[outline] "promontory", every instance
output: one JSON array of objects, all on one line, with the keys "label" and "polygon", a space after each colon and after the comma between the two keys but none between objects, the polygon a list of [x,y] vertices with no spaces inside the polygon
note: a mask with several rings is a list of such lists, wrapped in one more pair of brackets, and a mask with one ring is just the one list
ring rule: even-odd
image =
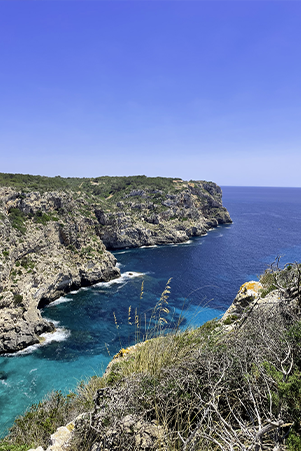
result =
[{"label": "promontory", "polygon": [[15,174],[0,174],[0,353],[14,352],[39,342],[39,335],[54,330],[54,325],[41,317],[40,308],[74,289],[119,277],[120,272],[116,265],[116,258],[108,251],[114,249],[186,242],[190,237],[204,235],[212,227],[231,222],[229,214],[222,204],[222,189],[212,182],[200,181],[184,181],[178,178],[147,177],[143,176],[121,177],[73,178],[49,177]]}]

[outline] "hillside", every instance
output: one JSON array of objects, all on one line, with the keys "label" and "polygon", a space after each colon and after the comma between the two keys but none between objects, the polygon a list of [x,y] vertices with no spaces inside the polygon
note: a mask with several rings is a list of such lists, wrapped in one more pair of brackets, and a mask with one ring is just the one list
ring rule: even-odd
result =
[{"label": "hillside", "polygon": [[101,177],[90,179],[46,177],[16,174],[0,174],[0,307],[1,311],[0,326],[0,352],[13,352],[39,341],[39,336],[44,332],[53,330],[54,326],[41,317],[39,308],[72,290],[102,281],[107,281],[120,275],[115,259],[107,249],[183,242],[191,237],[205,234],[211,227],[231,222],[229,214],[222,205],[222,191],[214,182],[196,181],[185,182],[179,179],[140,176],[128,177]]},{"label": "hillside", "polygon": [[[233,304],[220,321],[213,320],[196,329],[181,332],[177,330],[166,336],[160,335],[118,353],[114,358],[103,377],[92,377],[88,383],[80,383],[77,392],[64,397],[59,393],[54,393],[44,402],[32,407],[29,412],[17,420],[8,437],[0,445],[0,451],[26,451],[31,445],[40,446],[33,451],[64,451],[126,451],[158,450],[205,451],[265,451],[301,451],[301,346],[300,282],[301,264],[292,264],[281,270],[277,267],[266,272],[259,282],[248,282],[241,287]],[[164,314],[168,291],[167,286],[153,312],[159,320],[153,334],[160,334],[160,319]]]}]

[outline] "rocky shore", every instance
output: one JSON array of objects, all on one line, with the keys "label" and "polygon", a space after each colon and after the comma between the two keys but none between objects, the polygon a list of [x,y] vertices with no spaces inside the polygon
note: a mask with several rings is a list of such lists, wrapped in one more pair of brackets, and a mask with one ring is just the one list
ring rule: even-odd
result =
[{"label": "rocky shore", "polygon": [[[283,271],[265,272],[260,281],[248,281],[241,286],[233,302],[220,320],[213,320],[197,329],[155,338],[121,350],[110,362],[102,378],[91,380],[88,392],[95,393],[89,412],[78,412],[73,420],[55,430],[46,445],[33,448],[28,451],[80,451],[84,445],[89,451],[149,450],[168,450],[172,441],[177,442],[179,425],[186,432],[187,418],[194,418],[197,411],[198,421],[191,421],[190,432],[183,440],[182,449],[216,449],[216,444],[225,451],[231,451],[238,442],[240,449],[268,449],[288,451],[297,449],[291,439],[287,439],[288,434],[295,435],[293,424],[300,425],[300,406],[294,390],[299,381],[300,346],[299,341],[300,321],[300,264],[288,265]],[[288,389],[282,398],[285,407],[270,399],[270,393],[276,393],[279,382]],[[219,398],[223,397],[229,402],[210,405],[210,398],[215,399],[215,392]],[[254,420],[252,408],[255,404],[257,414],[251,428],[248,415]],[[212,418],[219,432],[217,441],[214,428],[211,438]],[[200,384],[208,370],[208,384]],[[161,401],[161,411],[158,415],[156,408]],[[281,284],[284,279],[287,284],[284,291]],[[258,436],[263,446],[257,448]],[[205,413],[213,416],[207,420]],[[289,359],[290,365],[282,365]],[[229,430],[230,420],[233,427]]]},{"label": "rocky shore", "polygon": [[[54,325],[41,317],[40,308],[74,289],[119,277],[120,272],[116,265],[116,259],[107,249],[144,246],[183,242],[194,236],[204,235],[209,229],[220,224],[231,223],[230,215],[222,205],[222,190],[213,182],[185,182],[179,179],[158,179],[159,187],[154,186],[154,180],[136,176],[134,185],[124,178],[78,179],[69,188],[52,191],[39,188],[34,190],[21,180],[21,186],[0,186],[0,353],[14,352],[39,342],[39,334],[54,331]],[[109,191],[105,192],[107,183],[111,183]],[[64,182],[70,179],[59,179],[60,183]]]},{"label": "rocky shore", "polygon": [[[72,198],[66,193],[30,193],[24,197],[19,193],[10,188],[1,188],[0,193],[0,212],[1,216],[0,229],[1,236],[0,259],[0,352],[13,352],[39,342],[39,335],[54,330],[54,325],[42,318],[39,308],[72,290],[102,281],[106,281],[120,276],[114,256],[106,250],[104,245],[95,232],[95,225],[93,221],[80,215]],[[18,211],[27,216],[18,229],[11,220],[9,211]],[[59,208],[61,210],[59,218],[54,216]]]},{"label": "rocky shore", "polygon": [[173,192],[152,188],[138,189],[132,190],[114,205],[109,208],[96,209],[95,214],[100,225],[99,235],[108,249],[114,249],[128,247],[137,247],[170,243],[180,243],[186,241],[191,237],[204,235],[209,229],[219,225],[232,222],[229,214],[222,204],[222,189],[212,182],[185,182],[181,180],[173,180]]}]

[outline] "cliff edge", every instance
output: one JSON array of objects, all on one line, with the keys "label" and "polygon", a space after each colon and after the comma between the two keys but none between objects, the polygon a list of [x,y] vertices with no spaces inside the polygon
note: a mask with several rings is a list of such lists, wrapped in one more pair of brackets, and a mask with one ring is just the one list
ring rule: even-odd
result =
[{"label": "cliff edge", "polygon": [[39,308],[72,290],[102,281],[106,281],[120,276],[115,257],[109,253],[96,233],[94,222],[81,214],[76,203],[68,193],[58,192],[43,193],[33,192],[25,194],[9,188],[0,188],[0,232],[1,236],[0,255],[0,352],[14,352],[32,344],[38,343],[40,334],[54,330],[54,325],[42,318]]},{"label": "cliff edge", "polygon": [[183,242],[194,236],[203,235],[211,228],[231,221],[229,214],[222,204],[222,191],[215,183],[202,181],[185,182],[179,179],[149,178],[144,176],[130,177],[101,177],[94,179],[56,178],[15,174],[0,174],[0,330],[0,353],[13,352],[39,342],[39,335],[54,330],[54,326],[40,316],[40,308],[72,290],[121,276],[114,257],[107,249],[111,249]]},{"label": "cliff edge", "polygon": [[[233,303],[221,319],[209,321],[197,329],[176,330],[170,334],[158,336],[120,351],[113,359],[102,377],[92,377],[86,385],[82,383],[73,398],[65,397],[61,402],[60,411],[65,411],[65,427],[58,422],[50,438],[40,429],[39,439],[35,441],[39,447],[29,451],[58,451],[67,450],[109,451],[132,450],[150,451],[175,449],[188,450],[251,450],[298,451],[301,437],[300,425],[300,367],[301,363],[300,340],[301,264],[286,264],[284,269],[271,268],[262,275],[259,282],[253,280],[242,285]],[[57,396],[42,403],[38,413],[33,409],[23,417],[23,425],[27,427],[26,418],[31,421],[26,431],[27,444],[32,442],[29,428],[36,433],[33,417],[41,424],[41,414],[57,409]],[[20,440],[20,430],[15,425],[11,431],[10,440]]]}]

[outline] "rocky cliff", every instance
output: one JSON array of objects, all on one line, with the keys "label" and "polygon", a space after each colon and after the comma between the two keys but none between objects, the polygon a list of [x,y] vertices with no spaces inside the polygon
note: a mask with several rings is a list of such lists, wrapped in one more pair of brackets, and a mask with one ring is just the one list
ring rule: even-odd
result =
[{"label": "rocky cliff", "polygon": [[222,190],[213,182],[185,182],[176,178],[168,188],[158,189],[147,186],[143,189],[133,189],[125,194],[114,203],[114,194],[110,199],[110,203],[103,207],[95,209],[95,214],[99,223],[99,235],[107,248],[112,249],[127,247],[135,247],[185,242],[191,237],[203,235],[211,228],[221,224],[232,222],[228,212],[222,205]]},{"label": "rocky cliff", "polygon": [[183,242],[193,236],[202,235],[209,229],[223,223],[231,223],[230,215],[222,205],[222,193],[220,188],[212,182],[185,182],[179,179],[147,178],[143,176],[133,177],[102,177],[95,179],[64,179],[57,177],[52,179],[30,176],[0,174],[0,204],[0,352],[12,352],[38,342],[40,334],[54,329],[53,325],[41,317],[39,308],[72,290],[120,276],[115,257],[105,249]]},{"label": "rocky cliff", "polygon": [[[102,377],[92,377],[86,386],[81,385],[73,405],[83,407],[72,411],[68,398],[62,403],[61,410],[69,408],[65,423],[57,423],[49,442],[48,435],[42,440],[42,427],[36,445],[40,447],[28,451],[78,451],[84,449],[91,451],[149,451],[177,449],[186,450],[253,450],[296,451],[300,442],[300,372],[301,264],[287,264],[283,270],[272,268],[262,275],[260,281],[250,281],[242,285],[233,303],[220,320],[213,320],[196,329],[188,329],[150,339],[120,351],[111,361]],[[30,425],[26,430],[27,443],[33,443],[27,429],[32,429],[37,437],[36,426],[32,420],[36,412],[33,408],[29,415]],[[50,411],[45,402],[35,421],[41,425],[41,412]],[[20,439],[19,430],[15,426],[10,437]],[[57,412],[57,401],[54,405]]]},{"label": "rocky cliff", "polygon": [[1,236],[0,255],[0,352],[12,352],[38,342],[38,337],[41,333],[54,330],[54,326],[41,317],[39,308],[73,289],[77,289],[101,281],[106,281],[119,276],[119,270],[115,267],[116,259],[109,253],[95,231],[95,221],[82,216],[73,198],[66,193],[29,193],[25,195],[10,188],[0,188],[0,232]]}]

